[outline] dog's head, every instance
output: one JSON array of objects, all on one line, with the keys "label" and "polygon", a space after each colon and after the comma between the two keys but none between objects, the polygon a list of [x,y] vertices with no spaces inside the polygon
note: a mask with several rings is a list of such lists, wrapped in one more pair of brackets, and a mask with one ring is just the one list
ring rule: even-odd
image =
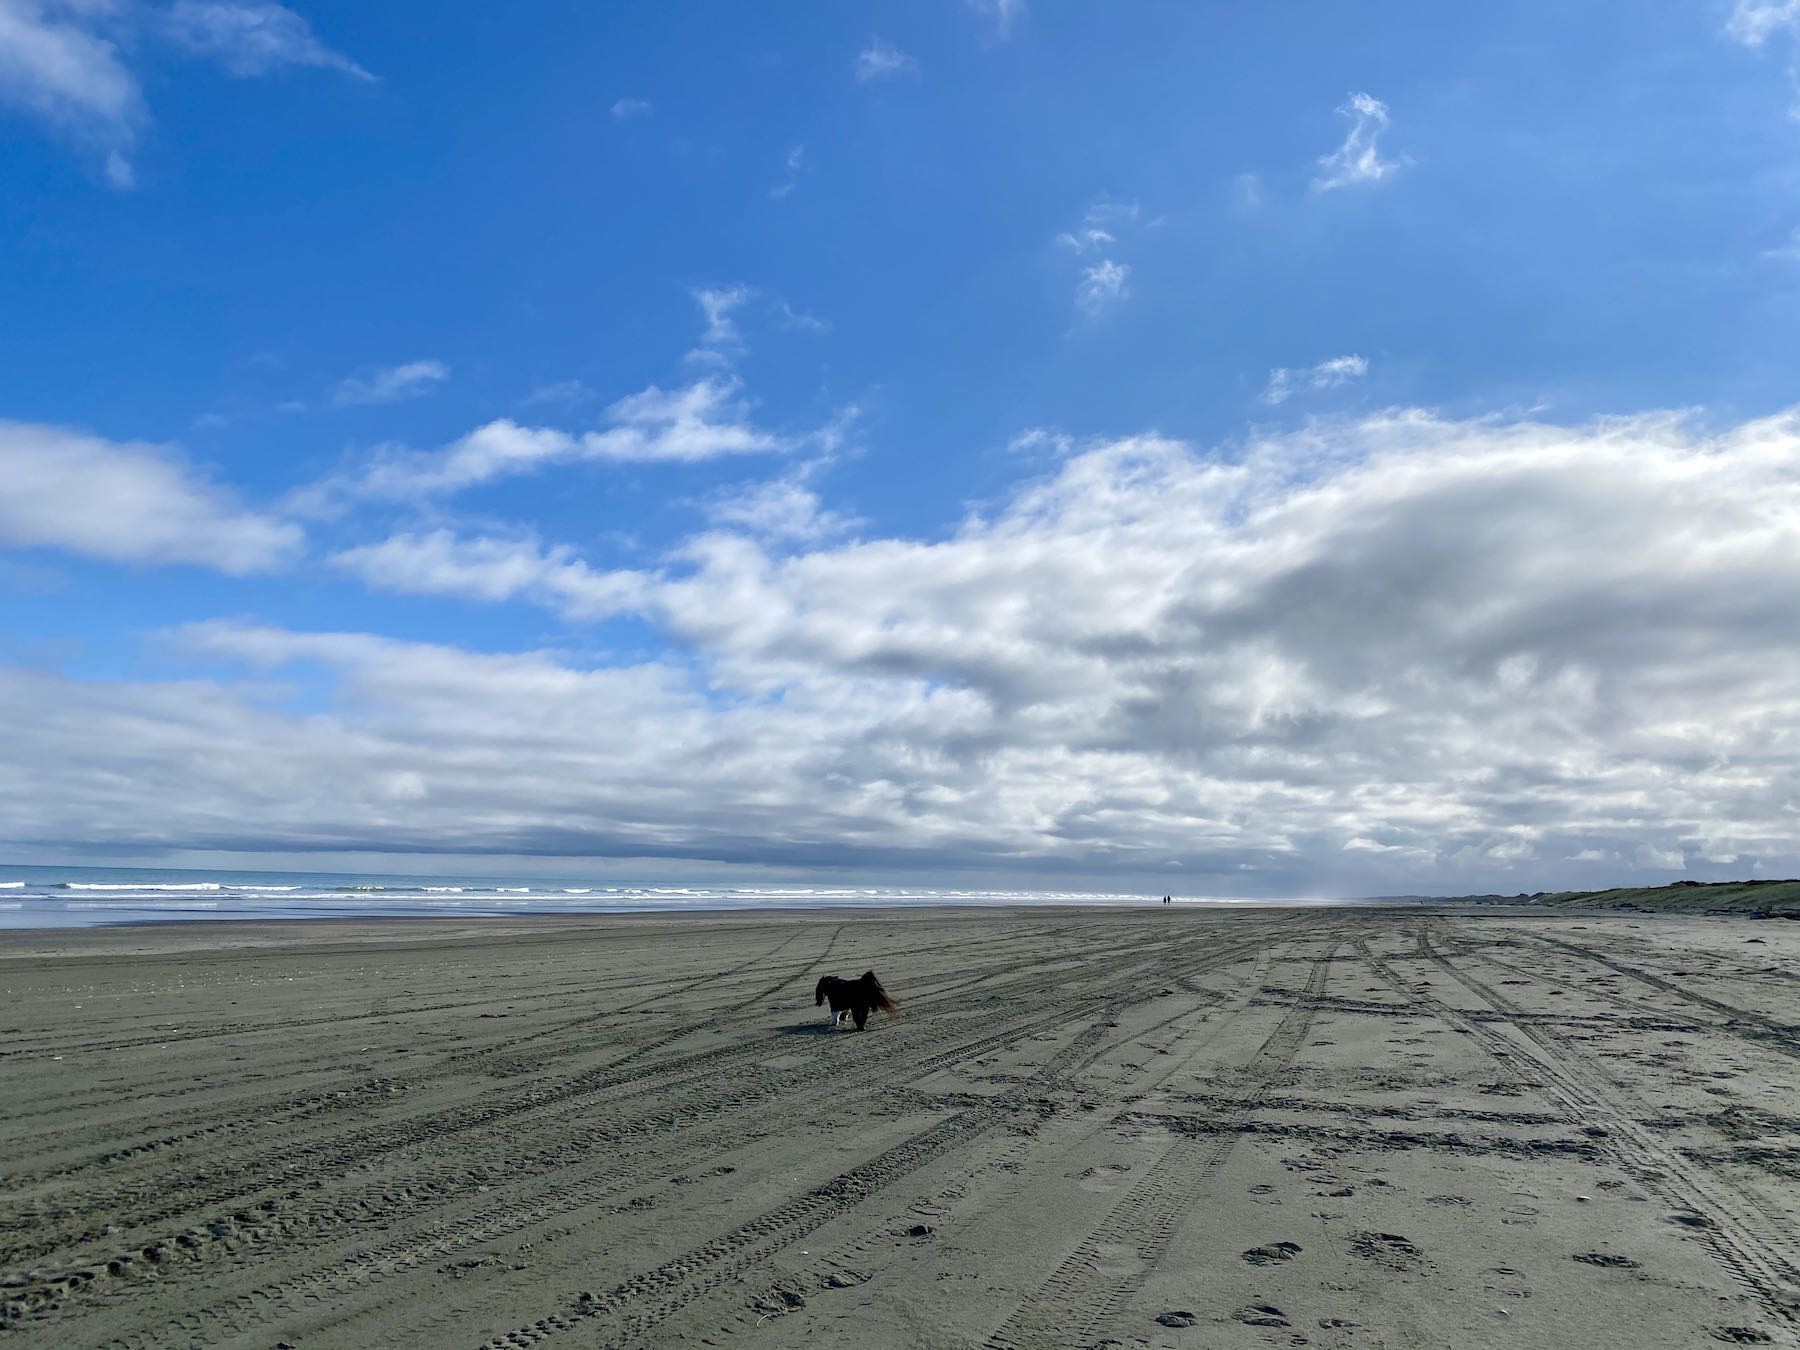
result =
[{"label": "dog's head", "polygon": [[825,1002],[828,986],[832,979],[832,976],[823,976],[819,981],[815,990],[815,1007],[820,1006]]}]

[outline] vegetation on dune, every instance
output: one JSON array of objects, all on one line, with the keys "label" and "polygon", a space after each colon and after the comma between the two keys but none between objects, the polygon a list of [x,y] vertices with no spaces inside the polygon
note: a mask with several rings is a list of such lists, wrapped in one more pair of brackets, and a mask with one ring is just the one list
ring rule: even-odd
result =
[{"label": "vegetation on dune", "polygon": [[1594,908],[1689,913],[1715,913],[1800,915],[1800,879],[1711,882],[1680,881],[1657,887],[1631,887],[1594,891],[1571,891],[1469,896],[1456,898],[1476,902],[1544,905],[1589,909]]}]

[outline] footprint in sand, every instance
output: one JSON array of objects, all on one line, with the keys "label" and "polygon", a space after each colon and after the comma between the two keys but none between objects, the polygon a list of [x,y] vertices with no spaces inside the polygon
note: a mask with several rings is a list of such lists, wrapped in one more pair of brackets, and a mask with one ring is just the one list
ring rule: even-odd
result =
[{"label": "footprint in sand", "polygon": [[1401,1235],[1362,1230],[1349,1234],[1352,1255],[1371,1261],[1396,1271],[1414,1270],[1425,1264],[1422,1254],[1410,1240]]},{"label": "footprint in sand", "polygon": [[1092,1192],[1109,1192],[1117,1189],[1121,1183],[1120,1178],[1131,1171],[1130,1165],[1122,1164],[1108,1164],[1087,1168],[1076,1176],[1077,1183],[1082,1189]]},{"label": "footprint in sand", "polygon": [[1270,1305],[1248,1305],[1234,1312],[1233,1317],[1246,1325],[1269,1327],[1287,1327],[1291,1325],[1285,1314],[1279,1309]]},{"label": "footprint in sand", "polygon": [[1640,1269],[1640,1263],[1624,1256],[1596,1251],[1573,1254],[1571,1259],[1577,1262],[1603,1268],[1628,1269]]},{"label": "footprint in sand", "polygon": [[1488,1277],[1483,1286],[1486,1291],[1506,1297],[1523,1299],[1532,1297],[1531,1290],[1526,1286],[1524,1274],[1515,1268],[1502,1266],[1490,1268],[1485,1272]]},{"label": "footprint in sand", "polygon": [[1250,1264],[1260,1266],[1290,1260],[1303,1250],[1299,1245],[1291,1242],[1281,1241],[1252,1248],[1241,1253],[1241,1259]]}]

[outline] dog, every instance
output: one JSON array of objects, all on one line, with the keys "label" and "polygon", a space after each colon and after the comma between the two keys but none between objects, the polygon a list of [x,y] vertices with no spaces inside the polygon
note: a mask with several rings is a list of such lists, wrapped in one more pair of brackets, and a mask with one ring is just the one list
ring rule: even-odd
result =
[{"label": "dog", "polygon": [[877,1007],[892,1017],[897,1014],[897,1005],[883,987],[873,971],[867,971],[859,979],[845,979],[833,976],[822,977],[816,987],[815,1006],[822,1006],[829,1000],[831,1010],[828,1024],[834,1029],[839,1026],[846,1012],[852,1015],[858,1031],[864,1030],[870,1013]]}]

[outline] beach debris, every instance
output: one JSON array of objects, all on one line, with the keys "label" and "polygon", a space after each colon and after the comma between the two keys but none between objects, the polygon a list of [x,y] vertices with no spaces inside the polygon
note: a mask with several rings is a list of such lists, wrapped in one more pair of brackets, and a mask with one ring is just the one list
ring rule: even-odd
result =
[{"label": "beach debris", "polygon": [[1197,1324],[1198,1318],[1193,1312],[1184,1310],[1170,1310],[1159,1315],[1153,1320],[1162,1325],[1174,1328],[1180,1328],[1191,1327]]}]

